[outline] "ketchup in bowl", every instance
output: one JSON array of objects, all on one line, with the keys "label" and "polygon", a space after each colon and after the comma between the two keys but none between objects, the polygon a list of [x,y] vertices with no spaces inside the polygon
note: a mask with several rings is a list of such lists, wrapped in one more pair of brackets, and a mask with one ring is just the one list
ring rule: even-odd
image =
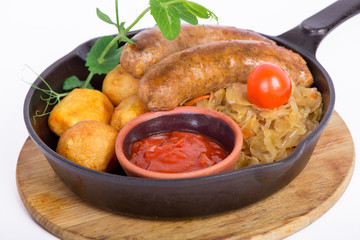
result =
[{"label": "ketchup in bowl", "polygon": [[162,133],[155,134],[132,143],[131,148],[131,153],[130,162],[141,168],[151,171],[166,173],[177,173],[188,172],[198,170],[212,166],[226,158],[228,154],[226,150],[213,140],[201,134],[182,131],[171,131]]}]

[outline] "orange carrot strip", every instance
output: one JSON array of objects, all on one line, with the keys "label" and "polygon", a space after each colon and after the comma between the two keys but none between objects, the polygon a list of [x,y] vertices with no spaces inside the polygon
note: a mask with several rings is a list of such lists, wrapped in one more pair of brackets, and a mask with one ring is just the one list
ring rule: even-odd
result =
[{"label": "orange carrot strip", "polygon": [[315,94],[311,94],[310,97],[314,99],[315,99],[319,96],[318,95],[314,93]]},{"label": "orange carrot strip", "polygon": [[197,97],[189,101],[184,104],[186,106],[191,106],[204,99],[210,98],[211,95],[209,94],[207,95],[205,95]]},{"label": "orange carrot strip", "polygon": [[246,129],[241,129],[243,134],[247,137],[248,137],[248,138],[253,136],[254,135],[253,132],[250,131]]}]

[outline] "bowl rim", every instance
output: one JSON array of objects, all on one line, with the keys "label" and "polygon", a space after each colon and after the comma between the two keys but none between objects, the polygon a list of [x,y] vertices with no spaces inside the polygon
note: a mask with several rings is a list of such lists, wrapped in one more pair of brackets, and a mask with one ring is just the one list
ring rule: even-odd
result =
[{"label": "bowl rim", "polygon": [[[132,120],[121,129],[117,137],[115,145],[115,151],[120,164],[124,170],[136,175],[139,177],[158,178],[163,179],[191,178],[205,176],[220,173],[222,169],[229,165],[234,165],[234,169],[235,171],[236,162],[241,152],[243,141],[243,137],[241,129],[237,123],[225,114],[210,109],[192,106],[180,106],[171,110],[163,111],[148,112],[139,116]],[[139,124],[154,119],[164,116],[170,116],[168,115],[179,116],[185,114],[191,114],[191,113],[210,116],[220,119],[228,125],[233,132],[235,137],[234,142],[234,147],[227,157],[217,164],[201,169],[195,171],[178,173],[164,173],[146,170],[131,163],[125,155],[122,148],[124,140],[131,130]]]}]

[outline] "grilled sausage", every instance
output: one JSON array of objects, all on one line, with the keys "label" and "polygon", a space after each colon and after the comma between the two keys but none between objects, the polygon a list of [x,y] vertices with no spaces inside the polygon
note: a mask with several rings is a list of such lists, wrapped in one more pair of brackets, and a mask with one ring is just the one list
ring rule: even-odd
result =
[{"label": "grilled sausage", "polygon": [[142,101],[146,108],[152,111],[171,109],[189,100],[227,86],[234,82],[246,82],[250,73],[258,64],[267,62],[279,65],[284,69],[295,84],[305,86],[310,86],[313,81],[312,75],[306,65],[305,61],[298,54],[279,46],[258,41],[234,40],[232,41],[223,41],[200,45],[170,55],[151,67],[140,80],[138,94],[140,100]]},{"label": "grilled sausage", "polygon": [[120,61],[121,64],[126,71],[135,77],[140,78],[145,73],[149,66],[153,65],[163,58],[175,52],[189,48],[198,45],[217,41],[237,39],[242,40],[254,40],[263,41],[275,44],[273,41],[249,30],[238,29],[234,27],[211,26],[187,25],[183,25],[179,35],[175,40],[168,40],[165,38],[157,27],[152,28],[142,31],[135,36],[136,44],[126,44],[123,49]]}]

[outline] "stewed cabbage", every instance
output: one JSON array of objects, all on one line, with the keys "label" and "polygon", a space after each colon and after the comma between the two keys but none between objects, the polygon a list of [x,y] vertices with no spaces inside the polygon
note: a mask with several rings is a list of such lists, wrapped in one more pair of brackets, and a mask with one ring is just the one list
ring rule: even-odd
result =
[{"label": "stewed cabbage", "polygon": [[242,83],[235,83],[225,89],[221,89],[211,93],[211,97],[197,103],[197,107],[204,107],[219,111],[229,116],[238,123],[242,130],[244,138],[244,142],[241,156],[238,161],[237,168],[240,168],[256,164],[273,162],[284,158],[291,154],[299,143],[305,137],[318,126],[322,111],[322,100],[321,93],[315,88],[310,88],[293,85],[291,97],[287,103],[275,109],[268,109],[260,108],[250,102],[247,97],[246,88],[246,84]]}]

